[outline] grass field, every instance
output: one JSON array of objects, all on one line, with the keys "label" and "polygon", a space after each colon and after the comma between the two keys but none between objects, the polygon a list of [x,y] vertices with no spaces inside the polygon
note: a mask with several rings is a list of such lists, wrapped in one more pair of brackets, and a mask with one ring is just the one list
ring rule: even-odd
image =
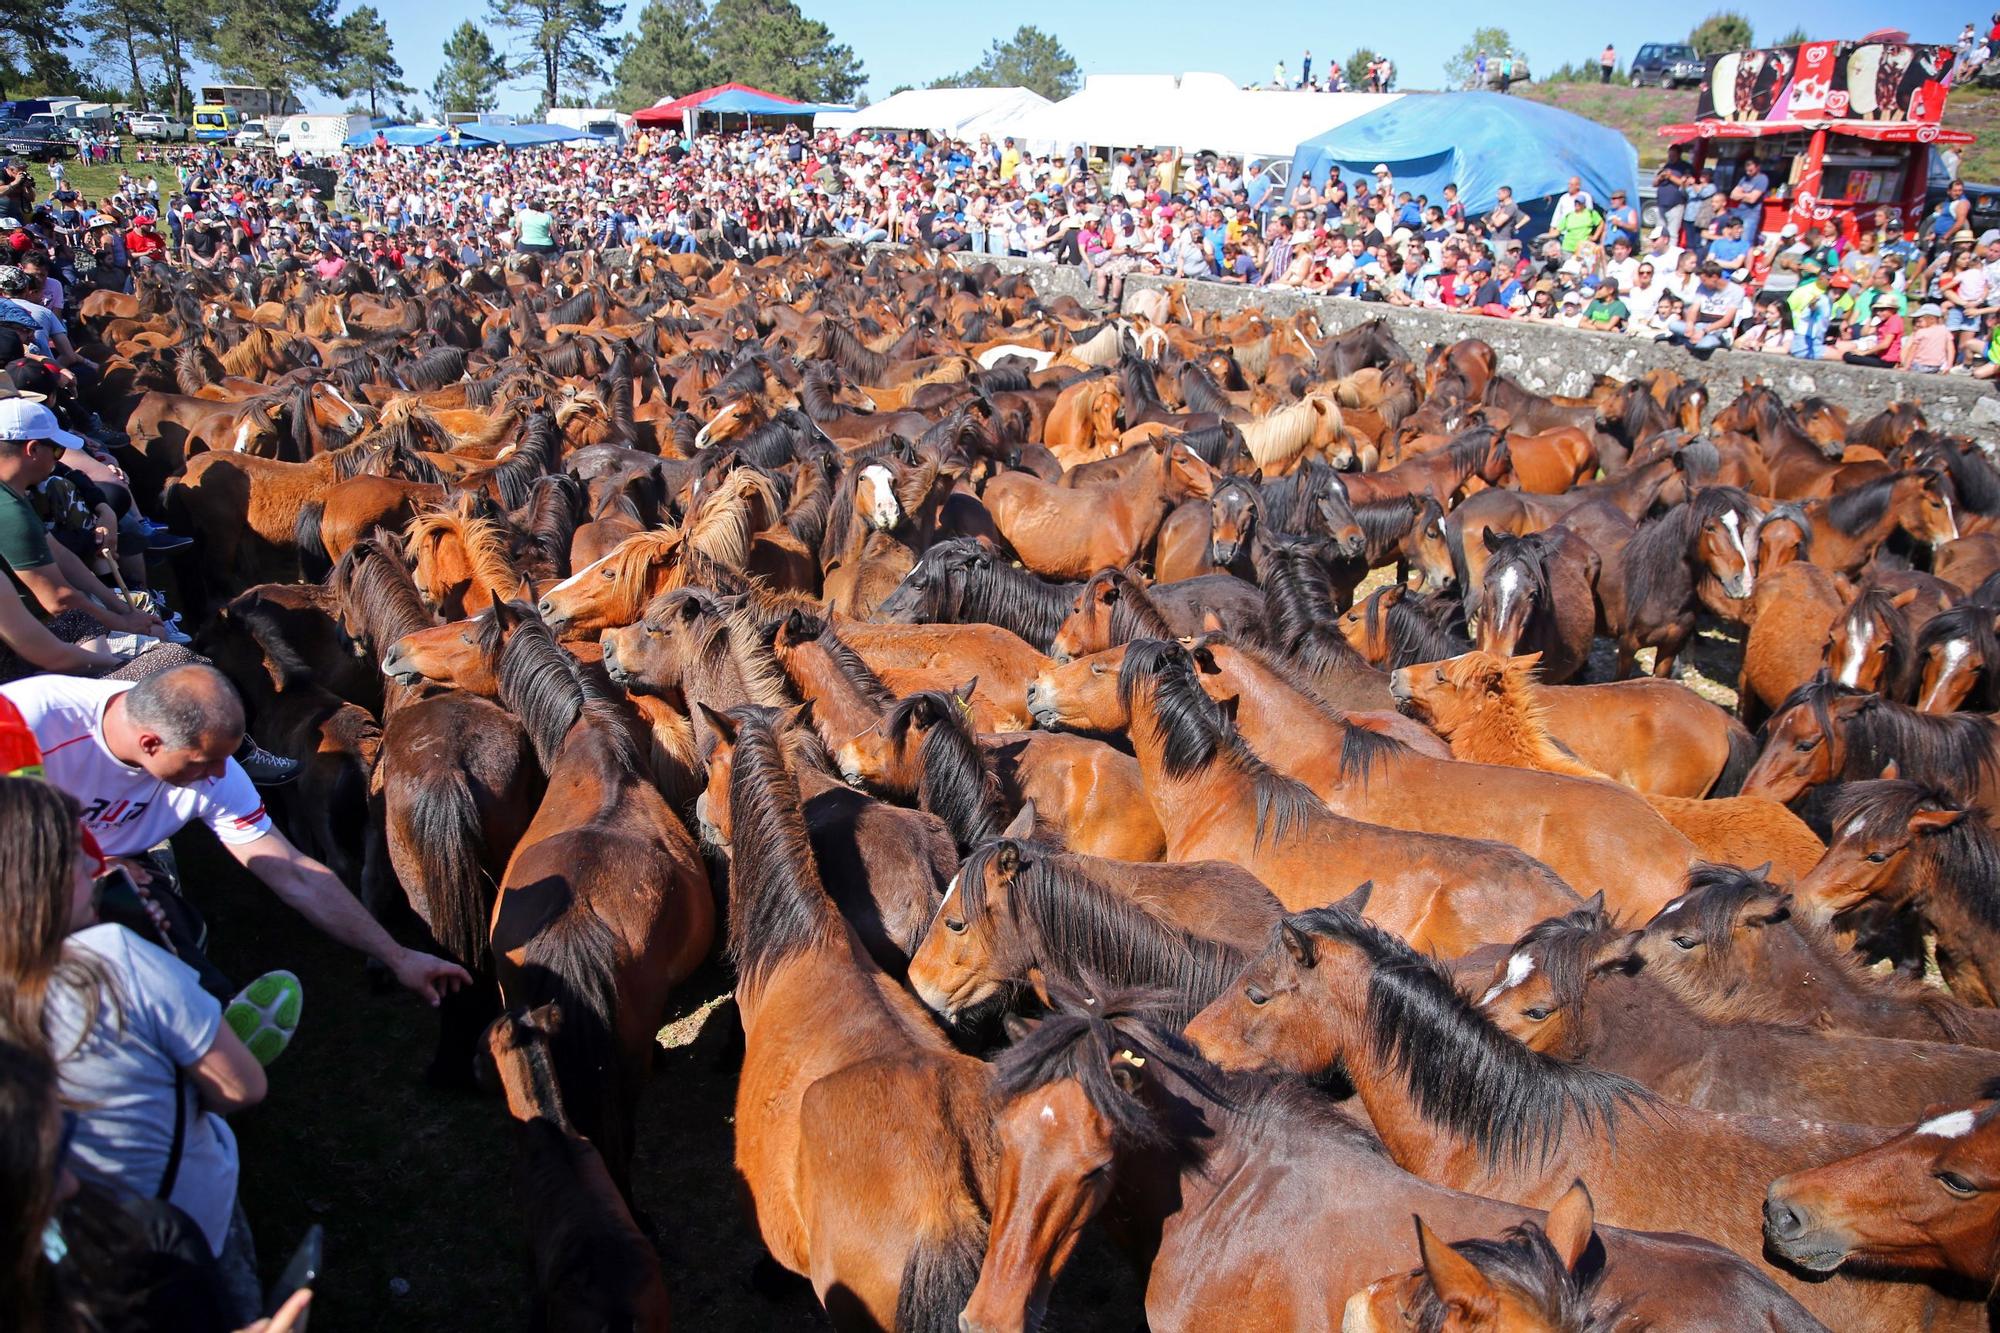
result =
[{"label": "grass field", "polygon": [[[82,165],[74,161],[64,164],[68,186],[77,190],[87,202],[94,204],[117,191],[121,171],[143,180],[150,176],[159,179],[162,199],[171,196],[178,187],[175,169],[167,164],[135,162],[132,147],[127,145],[125,164]],[[37,202],[47,202],[52,196],[55,189],[46,165],[34,164],[32,173],[37,183]]]}]

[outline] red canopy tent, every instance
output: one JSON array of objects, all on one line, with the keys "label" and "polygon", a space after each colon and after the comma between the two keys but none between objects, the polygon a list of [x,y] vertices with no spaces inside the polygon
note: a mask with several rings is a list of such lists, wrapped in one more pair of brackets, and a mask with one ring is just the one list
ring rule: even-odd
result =
[{"label": "red canopy tent", "polygon": [[682,122],[688,110],[699,111],[703,104],[716,97],[729,92],[744,92],[782,103],[803,106],[802,101],[736,82],[728,82],[685,95],[679,98],[640,110],[634,114],[634,121],[642,125],[676,124]]}]

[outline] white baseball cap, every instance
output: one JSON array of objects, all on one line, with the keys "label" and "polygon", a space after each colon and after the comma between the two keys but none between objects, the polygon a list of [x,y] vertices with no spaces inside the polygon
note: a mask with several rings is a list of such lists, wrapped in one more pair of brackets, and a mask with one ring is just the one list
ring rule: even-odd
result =
[{"label": "white baseball cap", "polygon": [[17,397],[0,399],[0,441],[16,442],[47,439],[69,448],[81,448],[86,443],[81,437],[62,429],[53,413],[41,403]]}]

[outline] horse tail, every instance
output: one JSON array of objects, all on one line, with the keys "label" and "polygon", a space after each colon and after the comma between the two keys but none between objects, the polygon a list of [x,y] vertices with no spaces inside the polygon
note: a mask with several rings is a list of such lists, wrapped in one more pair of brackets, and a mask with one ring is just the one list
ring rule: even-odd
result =
[{"label": "horse tail", "polygon": [[323,582],[332,571],[332,563],[323,538],[322,527],[324,512],[324,501],[315,499],[306,502],[302,507],[295,525],[294,540],[299,552],[299,559],[302,578],[309,582]]},{"label": "horse tail", "polygon": [[482,862],[484,839],[482,818],[474,792],[463,770],[449,765],[417,788],[407,815],[423,882],[424,916],[438,945],[472,972],[484,970],[491,903]]},{"label": "horse tail", "polygon": [[596,1144],[619,1191],[630,1199],[629,1176],[633,1143],[632,1102],[639,1090],[628,1073],[617,1039],[619,940],[609,925],[594,912],[573,908],[530,940],[524,951],[527,977],[525,1003],[532,1007],[552,1001],[560,1005],[565,1019],[551,1046],[556,1075],[578,1132]]},{"label": "horse tail", "polygon": [[1731,717],[1728,721],[1728,752],[1725,764],[1707,795],[1711,798],[1739,796],[1743,782],[1758,758],[1760,750],[1757,740],[1744,724]]},{"label": "horse tail", "polygon": [[917,1242],[906,1261],[899,1290],[895,1324],[896,1333],[958,1333],[960,1316],[976,1287],[984,1259],[986,1244],[985,1227],[960,1225],[943,1235],[925,1236]]}]

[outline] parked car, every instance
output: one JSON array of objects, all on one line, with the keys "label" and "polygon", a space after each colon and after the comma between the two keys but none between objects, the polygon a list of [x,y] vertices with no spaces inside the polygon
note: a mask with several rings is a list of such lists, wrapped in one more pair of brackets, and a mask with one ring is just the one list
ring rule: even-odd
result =
[{"label": "parked car", "polygon": [[238,149],[254,149],[272,147],[274,141],[269,123],[262,119],[252,119],[244,122],[236,133],[232,142]]},{"label": "parked car", "polygon": [[135,139],[162,142],[188,142],[190,129],[186,123],[167,113],[140,113],[131,118],[131,133]]},{"label": "parked car", "polygon": [[17,156],[31,161],[46,162],[70,158],[76,154],[76,145],[65,136],[51,130],[24,122],[12,122],[0,126],[0,155]]},{"label": "parked car", "polygon": [[1684,43],[1648,43],[1641,46],[1632,61],[1628,71],[1630,83],[1635,87],[1650,84],[1663,88],[1698,85],[1707,72],[1705,62],[1691,45]]}]

